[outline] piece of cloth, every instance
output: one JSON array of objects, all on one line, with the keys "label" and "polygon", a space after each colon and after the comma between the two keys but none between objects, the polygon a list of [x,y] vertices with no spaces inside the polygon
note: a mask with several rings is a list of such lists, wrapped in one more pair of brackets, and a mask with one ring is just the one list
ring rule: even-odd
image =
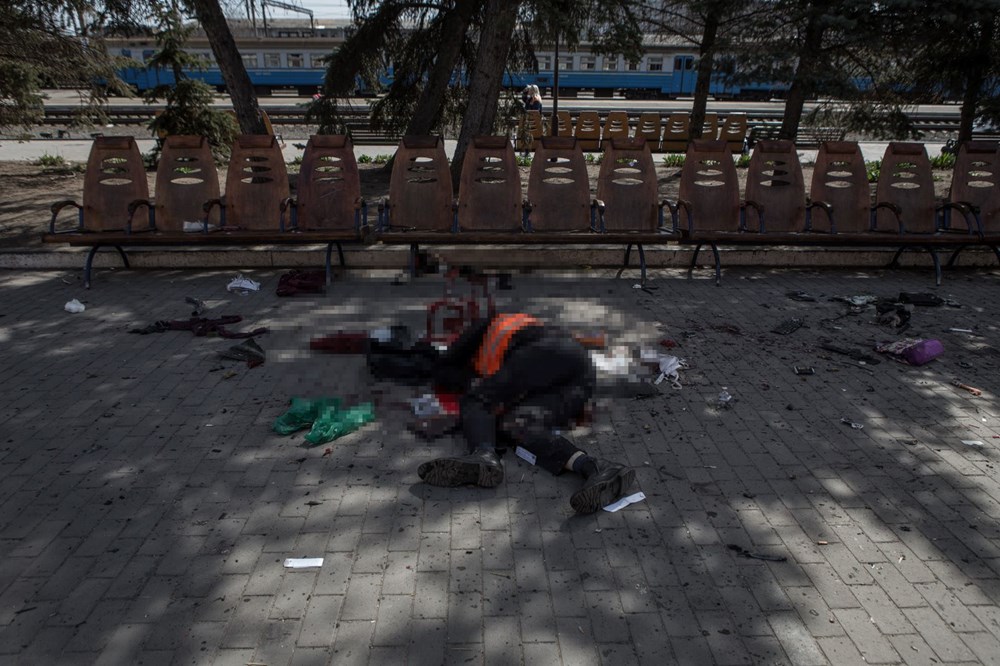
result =
[{"label": "piece of cloth", "polygon": [[294,296],[301,293],[310,294],[321,294],[325,292],[326,275],[324,271],[306,271],[292,270],[280,276],[278,286],[275,294],[280,297]]},{"label": "piece of cloth", "polygon": [[226,339],[244,339],[269,332],[266,327],[261,327],[248,332],[233,332],[226,329],[226,325],[242,322],[242,316],[232,315],[212,319],[200,317],[192,317],[186,320],[160,320],[146,327],[131,329],[129,333],[146,335],[147,334],[183,330],[191,331],[195,336],[201,337],[214,334]]}]

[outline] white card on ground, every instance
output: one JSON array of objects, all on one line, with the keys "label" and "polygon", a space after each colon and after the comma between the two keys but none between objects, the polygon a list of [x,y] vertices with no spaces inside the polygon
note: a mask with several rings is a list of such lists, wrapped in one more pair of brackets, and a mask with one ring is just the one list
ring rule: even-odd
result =
[{"label": "white card on ground", "polygon": [[628,505],[642,501],[646,499],[646,497],[642,491],[640,491],[631,495],[624,497],[609,505],[604,507],[604,510],[608,512],[616,512]]},{"label": "white card on ground", "polygon": [[532,453],[526,450],[520,446],[517,446],[515,450],[515,454],[527,462],[531,465],[536,465],[536,456]]},{"label": "white card on ground", "polygon": [[310,568],[321,567],[325,558],[319,557],[314,558],[286,558],[284,561],[284,567],[293,569],[304,568]]}]

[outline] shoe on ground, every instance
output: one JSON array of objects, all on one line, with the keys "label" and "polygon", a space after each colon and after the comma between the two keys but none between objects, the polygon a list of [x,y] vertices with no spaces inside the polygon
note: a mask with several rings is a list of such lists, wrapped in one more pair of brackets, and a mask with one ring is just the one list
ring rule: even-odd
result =
[{"label": "shoe on ground", "polygon": [[503,465],[495,451],[477,451],[468,455],[448,458],[441,458],[424,463],[418,469],[418,474],[422,480],[431,485],[446,487],[452,487],[464,485],[477,485],[481,487],[492,488],[497,486],[503,481],[504,475]]},{"label": "shoe on ground", "polygon": [[635,474],[633,469],[617,465],[609,465],[587,479],[582,488],[572,495],[570,503],[575,512],[579,514],[589,514],[611,504],[625,495],[634,482]]}]

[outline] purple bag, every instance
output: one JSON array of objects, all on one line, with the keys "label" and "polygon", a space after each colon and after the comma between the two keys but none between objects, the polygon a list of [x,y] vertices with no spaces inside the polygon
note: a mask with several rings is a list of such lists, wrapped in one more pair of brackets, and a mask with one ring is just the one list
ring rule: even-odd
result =
[{"label": "purple bag", "polygon": [[919,342],[907,348],[900,354],[901,358],[910,365],[919,366],[925,364],[941,355],[944,352],[942,343],[936,339],[927,339]]}]

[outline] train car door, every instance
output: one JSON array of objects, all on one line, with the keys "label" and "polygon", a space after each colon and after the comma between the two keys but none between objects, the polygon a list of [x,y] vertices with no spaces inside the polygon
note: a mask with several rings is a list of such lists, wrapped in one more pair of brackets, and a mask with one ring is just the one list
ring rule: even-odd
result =
[{"label": "train car door", "polygon": [[673,65],[671,93],[675,95],[685,95],[692,94],[694,90],[696,79],[696,73],[694,70],[694,62],[695,58],[692,56],[675,56]]}]

